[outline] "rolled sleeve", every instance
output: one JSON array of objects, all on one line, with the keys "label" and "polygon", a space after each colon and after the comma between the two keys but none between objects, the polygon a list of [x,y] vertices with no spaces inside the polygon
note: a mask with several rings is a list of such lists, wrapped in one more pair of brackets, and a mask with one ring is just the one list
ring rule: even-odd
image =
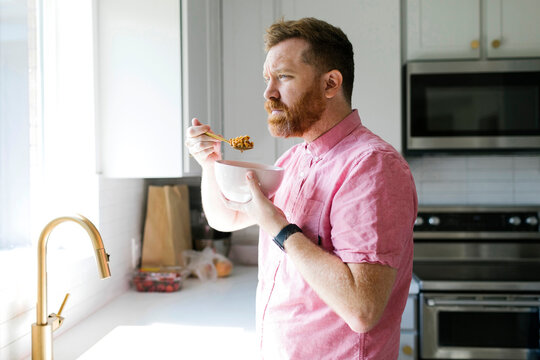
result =
[{"label": "rolled sleeve", "polygon": [[364,155],[353,167],[334,198],[330,215],[332,226],[331,236],[334,247],[334,253],[347,263],[376,263],[398,268],[400,264],[402,251],[410,237],[412,225],[410,220],[416,199],[414,185],[408,167],[395,153],[374,150]]}]

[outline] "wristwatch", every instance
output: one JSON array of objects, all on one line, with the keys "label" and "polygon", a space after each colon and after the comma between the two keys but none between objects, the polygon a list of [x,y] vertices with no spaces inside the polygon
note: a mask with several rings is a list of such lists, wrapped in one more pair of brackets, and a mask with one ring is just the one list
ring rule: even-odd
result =
[{"label": "wristwatch", "polygon": [[300,232],[302,232],[301,228],[299,227],[295,224],[289,224],[283,228],[273,240],[279,248],[283,251],[284,251],[284,243],[289,237],[295,233]]}]

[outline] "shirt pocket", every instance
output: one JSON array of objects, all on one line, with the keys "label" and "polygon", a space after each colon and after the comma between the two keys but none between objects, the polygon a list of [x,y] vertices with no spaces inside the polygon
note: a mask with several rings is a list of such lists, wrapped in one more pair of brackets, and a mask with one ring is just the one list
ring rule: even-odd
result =
[{"label": "shirt pocket", "polygon": [[302,230],[303,234],[316,244],[319,245],[319,240],[318,240],[320,232],[319,231],[323,206],[323,202],[317,200],[300,197],[297,208],[295,212],[297,214],[295,222]]}]

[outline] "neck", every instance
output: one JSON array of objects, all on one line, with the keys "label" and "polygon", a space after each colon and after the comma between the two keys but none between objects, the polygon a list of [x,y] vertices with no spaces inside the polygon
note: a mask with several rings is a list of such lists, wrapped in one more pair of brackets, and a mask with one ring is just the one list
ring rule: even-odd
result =
[{"label": "neck", "polygon": [[332,106],[335,104],[330,104],[321,116],[320,120],[318,121],[305,132],[302,137],[305,141],[309,143],[315,140],[331,129],[340,122],[352,112],[351,106],[347,103],[343,103],[338,106]]}]

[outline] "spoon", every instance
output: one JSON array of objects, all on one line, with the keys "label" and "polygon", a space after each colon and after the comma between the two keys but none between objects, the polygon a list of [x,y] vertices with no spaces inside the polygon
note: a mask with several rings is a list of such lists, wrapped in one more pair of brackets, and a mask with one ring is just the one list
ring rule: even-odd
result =
[{"label": "spoon", "polygon": [[253,142],[249,140],[251,138],[250,137],[246,135],[233,138],[228,140],[218,135],[211,133],[207,132],[204,134],[221,141],[225,142],[234,148],[241,151],[248,150],[253,148]]}]

